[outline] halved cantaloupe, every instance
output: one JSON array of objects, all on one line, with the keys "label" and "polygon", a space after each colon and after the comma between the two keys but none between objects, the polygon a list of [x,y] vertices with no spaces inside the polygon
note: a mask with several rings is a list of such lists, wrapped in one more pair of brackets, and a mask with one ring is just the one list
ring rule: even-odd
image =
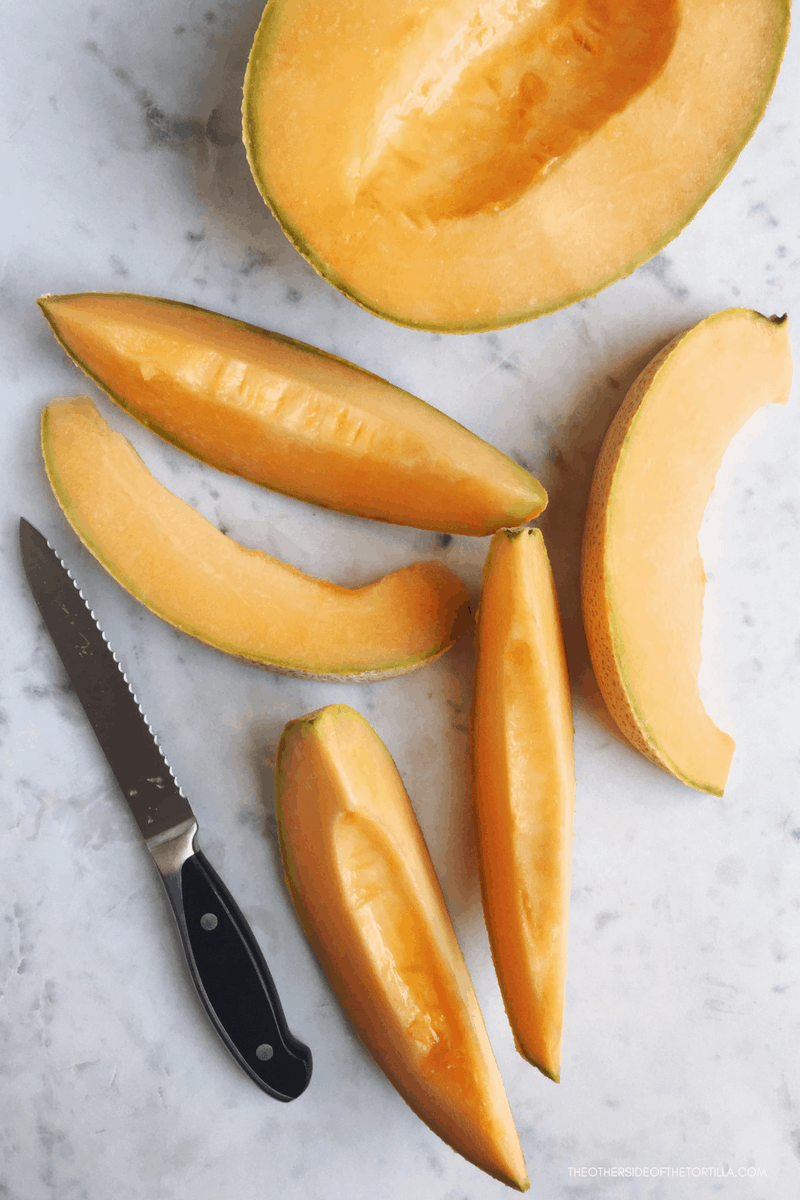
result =
[{"label": "halved cantaloupe", "polygon": [[40,298],[39,303],[58,340],[75,361],[119,404],[158,434],[215,467],[313,503],[368,518],[439,531],[482,536],[508,524],[520,524],[537,515],[546,503],[546,492],[532,476],[505,455],[429,405],[375,375],[302,343],[190,305],[138,295],[90,293]]},{"label": "halved cantaloupe", "polygon": [[401,324],[453,332],[494,328],[535,317],[594,293],[648,259],[680,231],[725,176],[764,111],[778,72],[788,32],[790,0],[450,0],[411,5],[382,0],[270,0],[253,43],[244,89],[244,138],[255,182],[291,240],[325,278],[362,306]]},{"label": "halved cantaloupe", "polygon": [[397,768],[383,743],[360,714],[345,705],[334,705],[287,724],[277,755],[277,818],[286,882],[303,928],[344,1009],[366,1047],[411,1108],[454,1149],[493,1176],[522,1191],[528,1188],[527,1174],[516,1130],[476,997],[425,842]]},{"label": "halved cantaloupe", "polygon": [[582,563],[582,595],[584,623],[594,672],[608,710],[627,739],[648,758],[694,788],[722,795],[735,744],[707,715],[698,689],[705,576],[698,543],[700,526],[725,449],[735,433],[761,405],[787,402],[793,370],[786,319],[767,318],[748,309],[729,309],[708,318],[666,346],[636,380],[607,432],[594,472],[585,526]]},{"label": "halved cantaloupe", "polygon": [[42,440],[46,468],[55,496],[78,536],[119,583],[157,615],[195,638],[255,665],[283,673],[335,680],[376,680],[419,668],[442,654],[471,625],[466,588],[452,571],[434,562],[417,562],[364,587],[351,589],[309,577],[293,567],[235,543],[154,479],[127,439],[110,430],[88,397],[52,403],[43,411]]},{"label": "halved cantaloupe", "polygon": [[472,798],[476,844],[484,911],[494,962],[518,1051],[554,1081],[559,1081],[565,994],[570,877],[575,784],[571,695],[554,581],[540,530],[501,530],[492,540],[486,562],[477,626],[475,671],[471,723]]}]

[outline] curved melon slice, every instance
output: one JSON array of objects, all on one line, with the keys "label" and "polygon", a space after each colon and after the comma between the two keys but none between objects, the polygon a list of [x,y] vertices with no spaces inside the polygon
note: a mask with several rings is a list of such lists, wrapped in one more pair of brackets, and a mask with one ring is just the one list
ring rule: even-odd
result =
[{"label": "curved melon slice", "polygon": [[655,763],[696,789],[722,795],[735,744],[707,715],[698,690],[705,577],[698,544],[700,526],[726,446],[742,425],[761,405],[788,401],[792,370],[787,319],[766,318],[750,310],[730,309],[708,318],[664,348],[636,380],[607,432],[593,476],[583,542],[582,585],[584,623],[595,676],[610,714],[630,742]]},{"label": "curved melon slice", "polygon": [[497,975],[519,1053],[553,1080],[559,1081],[566,977],[570,876],[575,785],[571,695],[554,581],[540,530],[501,530],[492,540],[485,565],[476,636],[476,660],[471,723],[472,796],[477,855],[485,917]]},{"label": "curved melon slice", "polygon": [[224,535],[188,505],[168,491],[151,475],[129,442],[107,426],[88,397],[52,403],[42,414],[42,443],[47,472],[57,500],[81,540],[121,585],[162,619],[202,641],[257,666],[287,674],[335,680],[375,680],[417,669],[441,655],[470,625],[468,594],[456,574],[437,563],[415,563],[362,588],[350,589],[310,577],[260,551],[246,549]]},{"label": "curved melon slice", "polygon": [[45,297],[38,302],[65,350],[118,404],[161,436],[213,466],[307,501],[363,517],[439,531],[482,536],[508,524],[521,524],[538,514],[546,504],[545,490],[526,470],[439,411],[375,375],[305,344],[199,308],[144,296],[91,293]]},{"label": "curved melon slice", "polygon": [[778,72],[788,32],[790,0],[443,0],[411,5],[382,0],[270,0],[253,43],[244,88],[244,138],[255,182],[291,240],[325,278],[362,306],[401,324],[453,332],[494,328],[529,319],[594,294],[656,253],[684,227],[727,173],[764,111]]},{"label": "curved melon slice", "polygon": [[287,724],[277,755],[277,817],[287,886],[304,929],[342,1005],[367,1048],[405,1100],[430,1128],[461,1154],[493,1176],[523,1191],[529,1183],[513,1119],[472,985],[423,837],[401,778],[384,744],[360,714],[345,705],[334,705]]}]

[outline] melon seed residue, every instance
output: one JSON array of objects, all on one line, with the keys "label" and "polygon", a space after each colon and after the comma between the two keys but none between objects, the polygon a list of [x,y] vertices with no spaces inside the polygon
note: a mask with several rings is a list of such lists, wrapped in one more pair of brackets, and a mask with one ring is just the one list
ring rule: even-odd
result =
[{"label": "melon seed residue", "polygon": [[488,0],[449,22],[441,10],[425,8],[403,39],[408,55],[422,55],[424,64],[409,87],[408,59],[404,55],[376,106],[373,138],[356,171],[356,199],[388,216],[393,213],[419,226],[505,209],[536,181],[631,102],[663,69],[675,40],[679,23],[677,0]]}]

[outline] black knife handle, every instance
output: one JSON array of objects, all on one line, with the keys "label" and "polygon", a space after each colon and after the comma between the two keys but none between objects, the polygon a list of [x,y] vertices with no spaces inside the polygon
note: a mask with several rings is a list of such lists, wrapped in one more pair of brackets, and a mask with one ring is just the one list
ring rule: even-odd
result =
[{"label": "black knife handle", "polygon": [[177,920],[191,976],[201,999],[220,1036],[237,1062],[262,1089],[278,1100],[289,1101],[299,1097],[309,1084],[312,1068],[311,1050],[290,1032],[271,974],[249,925],[224,883],[198,849],[182,862],[178,871],[162,876]]}]

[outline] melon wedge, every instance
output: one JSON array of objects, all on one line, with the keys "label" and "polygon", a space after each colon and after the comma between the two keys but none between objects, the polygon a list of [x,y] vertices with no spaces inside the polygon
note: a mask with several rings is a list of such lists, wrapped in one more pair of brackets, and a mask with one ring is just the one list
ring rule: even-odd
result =
[{"label": "melon wedge", "polygon": [[547,313],[597,292],[655,254],[683,228],[727,173],[762,115],[779,70],[788,32],[790,0],[441,0],[411,5],[382,0],[269,0],[253,44],[244,85],[244,138],[254,180],[289,238],[327,280],[363,307],[400,324],[452,332],[497,328]]},{"label": "melon wedge", "polygon": [[375,375],[305,344],[199,308],[145,296],[91,293],[44,297],[38,302],[63,347],[112,399],[161,436],[213,466],[306,501],[364,517],[438,531],[482,536],[508,524],[520,524],[537,515],[547,502],[545,490],[526,470],[439,411]]},{"label": "melon wedge", "polygon": [[575,786],[571,695],[554,582],[542,534],[538,529],[500,531],[492,540],[486,562],[477,626],[476,657],[471,723],[472,796],[476,847],[485,917],[498,980],[519,1053],[554,1081],[560,1079]]},{"label": "melon wedge", "polygon": [[42,443],[46,468],[55,496],[78,536],[118,582],[159,617],[201,641],[260,667],[287,674],[334,680],[375,680],[417,669],[441,655],[471,624],[466,589],[454,573],[437,563],[419,562],[355,590],[310,577],[293,567],[234,542],[154,479],[127,439],[109,429],[88,397],[49,404],[42,418]]},{"label": "melon wedge", "polygon": [[384,744],[362,716],[346,705],[334,705],[287,724],[277,755],[277,811],[279,836],[287,886],[305,932],[356,1032],[400,1094],[427,1125],[454,1149],[493,1176],[522,1191],[528,1186],[525,1164],[509,1106],[473,988],[425,842],[398,771]]},{"label": "melon wedge", "polygon": [[761,405],[788,401],[792,371],[787,321],[743,309],[730,309],[710,317],[665,347],[635,381],[608,431],[595,468],[585,526],[582,563],[583,618],[594,672],[608,710],[627,739],[648,758],[693,788],[720,795],[724,790],[735,745],[706,713],[698,690],[705,577],[697,539],[701,523],[726,446],[745,422]]}]

